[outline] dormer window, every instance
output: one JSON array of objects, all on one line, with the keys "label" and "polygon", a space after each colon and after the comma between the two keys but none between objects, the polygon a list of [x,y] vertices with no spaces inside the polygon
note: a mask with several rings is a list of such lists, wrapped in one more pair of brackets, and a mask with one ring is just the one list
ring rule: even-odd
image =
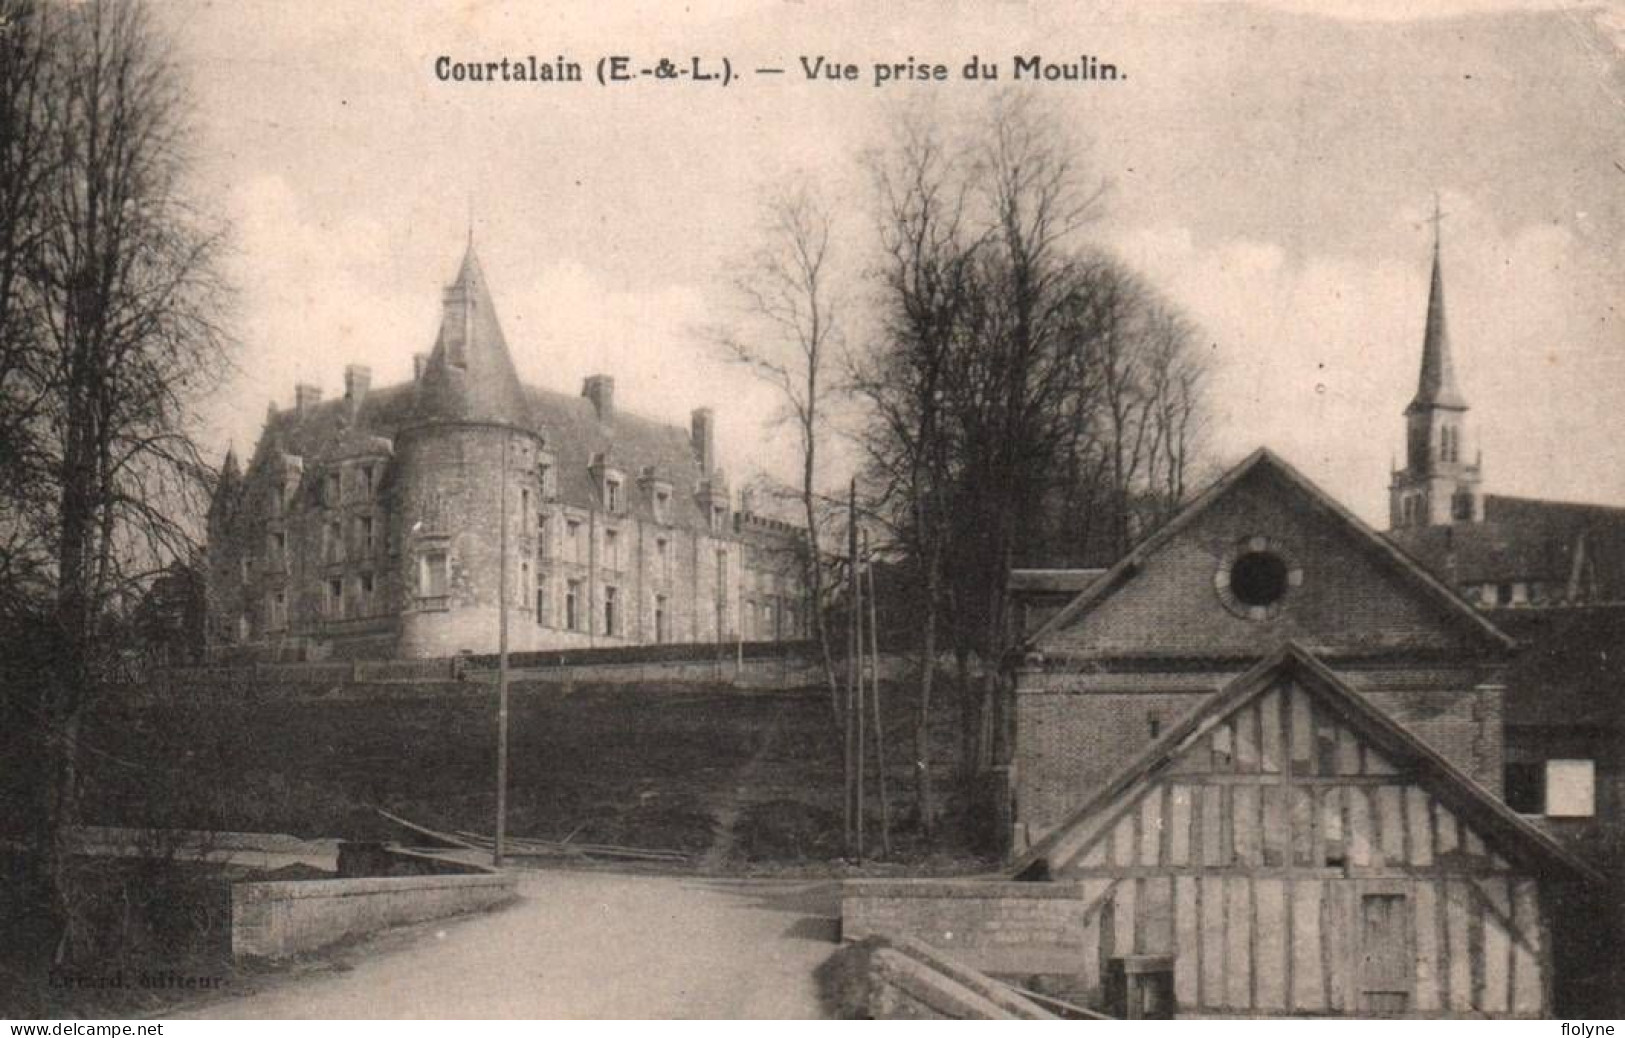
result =
[{"label": "dormer window", "polygon": [[612,513],[620,513],[622,506],[622,486],[619,477],[609,476],[605,478],[604,497],[606,510]]},{"label": "dormer window", "polygon": [[723,532],[726,527],[727,510],[725,506],[721,505],[714,505],[712,509],[711,520],[711,529],[715,532]]},{"label": "dormer window", "polygon": [[544,501],[555,496],[555,490],[553,484],[553,467],[550,461],[539,458],[536,464],[536,474],[538,491]]},{"label": "dormer window", "polygon": [[372,464],[365,464],[359,467],[359,474],[362,494],[370,498],[374,491],[374,470]]},{"label": "dormer window", "polygon": [[671,495],[669,490],[662,488],[656,490],[653,499],[653,511],[655,521],[663,524],[669,522],[670,502]]}]

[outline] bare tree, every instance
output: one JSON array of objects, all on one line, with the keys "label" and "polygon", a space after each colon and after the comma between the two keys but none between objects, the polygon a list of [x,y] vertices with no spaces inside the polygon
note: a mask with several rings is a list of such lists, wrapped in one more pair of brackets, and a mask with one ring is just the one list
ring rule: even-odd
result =
[{"label": "bare tree", "polygon": [[47,166],[35,193],[42,212],[37,239],[29,238],[19,279],[9,286],[0,313],[19,303],[27,309],[26,331],[17,339],[7,327],[7,396],[33,402],[22,423],[22,464],[40,476],[44,493],[6,486],[5,516],[15,529],[49,532],[49,542],[29,545],[27,567],[42,577],[33,617],[47,645],[25,711],[44,755],[37,845],[62,955],[68,951],[76,928],[67,835],[78,819],[80,734],[99,694],[124,679],[132,657],[123,644],[133,606],[154,576],[192,551],[210,474],[197,449],[191,406],[222,372],[226,338],[220,322],[227,296],[217,273],[222,231],[190,204],[186,191],[188,122],[182,85],[141,0],[91,0],[75,4],[40,3],[34,10],[56,27],[42,60],[53,87],[35,98]]},{"label": "bare tree", "polygon": [[978,242],[971,240],[967,217],[969,183],[948,144],[923,120],[910,120],[902,126],[897,145],[872,156],[869,164],[879,210],[878,233],[883,256],[878,273],[881,346],[853,358],[849,379],[868,406],[868,429],[862,441],[871,512],[886,522],[894,544],[912,561],[918,605],[918,689],[913,735],[917,814],[925,840],[934,838],[935,816],[930,733],[944,599],[943,574],[950,533],[948,502],[954,461],[953,426],[947,411],[948,384],[961,346],[964,312],[972,300]]},{"label": "bare tree", "polygon": [[740,325],[711,333],[728,359],[745,367],[775,391],[798,438],[801,480],[795,491],[804,519],[803,574],[814,632],[817,639],[835,718],[843,717],[826,613],[825,557],[821,548],[822,500],[818,488],[820,452],[834,367],[842,341],[842,317],[832,264],[833,218],[829,205],[805,184],[797,184],[769,197],[763,207],[763,243],[733,283],[740,302]]}]

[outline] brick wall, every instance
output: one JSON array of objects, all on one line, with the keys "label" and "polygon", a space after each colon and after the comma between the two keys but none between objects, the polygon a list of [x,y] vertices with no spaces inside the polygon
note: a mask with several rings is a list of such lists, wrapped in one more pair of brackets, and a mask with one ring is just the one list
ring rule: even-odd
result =
[{"label": "brick wall", "polygon": [[855,940],[878,934],[914,937],[949,953],[972,968],[994,973],[1079,974],[1084,970],[1085,907],[1078,883],[1021,883],[997,880],[853,880],[842,884],[842,939]]}]

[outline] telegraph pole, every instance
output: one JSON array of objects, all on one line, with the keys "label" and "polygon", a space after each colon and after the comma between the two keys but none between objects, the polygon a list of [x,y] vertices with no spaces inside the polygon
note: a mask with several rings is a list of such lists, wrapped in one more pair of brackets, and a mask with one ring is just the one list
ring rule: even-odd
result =
[{"label": "telegraph pole", "polygon": [[498,704],[498,727],[496,813],[493,849],[493,865],[499,867],[503,864],[506,823],[509,691],[508,682],[508,474],[511,437],[505,428],[503,434],[500,484],[499,539],[498,671],[497,676]]}]

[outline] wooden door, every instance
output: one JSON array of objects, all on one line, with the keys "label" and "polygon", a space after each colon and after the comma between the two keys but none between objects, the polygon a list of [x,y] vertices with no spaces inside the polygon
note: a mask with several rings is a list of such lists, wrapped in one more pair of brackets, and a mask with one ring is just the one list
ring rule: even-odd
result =
[{"label": "wooden door", "polygon": [[1410,906],[1408,896],[1398,893],[1365,893],[1360,900],[1359,938],[1360,942],[1360,1008],[1363,1014],[1375,1016],[1404,1014],[1409,1009],[1414,985],[1414,957],[1411,950],[1409,918]]}]

